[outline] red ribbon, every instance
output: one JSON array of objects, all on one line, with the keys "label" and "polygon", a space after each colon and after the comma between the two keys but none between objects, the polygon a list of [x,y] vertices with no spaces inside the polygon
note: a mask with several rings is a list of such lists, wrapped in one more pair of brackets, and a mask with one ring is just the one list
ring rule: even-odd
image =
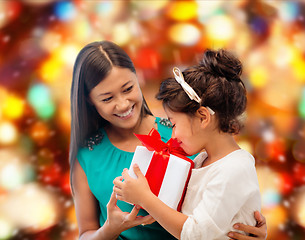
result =
[{"label": "red ribbon", "polygon": [[[164,143],[161,139],[161,137],[157,130],[153,128],[148,135],[144,135],[136,134],[135,135],[142,143],[147,149],[151,151],[155,151],[148,168],[145,176],[149,184],[151,191],[157,196],[158,196],[163,180],[167,167],[170,155],[172,154],[187,161],[191,163],[191,169],[194,167],[193,161],[186,157],[188,155],[184,151],[180,146],[176,139],[171,138],[168,142]],[[179,211],[180,210],[182,202],[181,200],[178,207]],[[185,187],[182,198],[182,200],[185,194]],[[191,170],[188,175],[188,181],[190,176]],[[185,186],[187,185],[187,181]]]}]

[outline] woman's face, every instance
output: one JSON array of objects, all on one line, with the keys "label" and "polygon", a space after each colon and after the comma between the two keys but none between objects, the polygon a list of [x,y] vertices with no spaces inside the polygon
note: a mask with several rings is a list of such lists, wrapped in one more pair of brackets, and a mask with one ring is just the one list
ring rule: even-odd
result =
[{"label": "woman's face", "polygon": [[201,151],[204,147],[202,143],[202,138],[200,124],[200,118],[198,117],[192,117],[184,113],[178,112],[174,112],[169,109],[165,107],[164,109],[167,115],[173,126],[172,134],[172,138],[176,138],[179,143],[181,148],[189,155],[193,155]]},{"label": "woman's face", "polygon": [[136,74],[135,74],[127,68],[113,67],[111,71],[107,77],[103,80],[95,87],[91,91],[89,95],[91,101],[94,105],[100,116],[109,122],[114,127],[125,129],[130,129],[136,126],[140,119],[141,111],[143,100],[142,93],[140,89]]}]

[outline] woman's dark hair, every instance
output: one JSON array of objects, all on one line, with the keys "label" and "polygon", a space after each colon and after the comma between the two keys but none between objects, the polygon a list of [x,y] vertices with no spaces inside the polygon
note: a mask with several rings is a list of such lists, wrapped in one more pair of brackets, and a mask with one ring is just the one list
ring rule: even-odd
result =
[{"label": "woman's dark hair", "polygon": [[182,73],[186,82],[192,87],[201,99],[200,104],[195,101],[189,99],[189,98],[180,85],[174,78],[169,78],[163,81],[160,87],[159,92],[156,96],[158,100],[162,100],[164,106],[175,112],[181,112],[190,114],[194,114],[200,106],[207,106],[214,110],[218,119],[218,127],[221,131],[233,134],[237,134],[243,126],[238,117],[245,111],[247,102],[246,89],[241,79],[242,69],[242,63],[233,55],[225,50],[222,49],[217,51],[209,50],[205,51],[203,58],[199,64],[189,68]]},{"label": "woman's dark hair", "polygon": [[[91,135],[97,132],[100,128],[105,126],[108,122],[99,115],[94,106],[90,104],[89,97],[90,91],[104,79],[105,79],[115,65],[115,67],[127,68],[134,73],[136,73],[133,63],[125,51],[113,42],[103,41],[91,43],[85,46],[79,53],[74,64],[72,85],[71,88],[71,124],[70,147],[69,155],[70,169],[70,173],[72,173],[79,148],[84,146],[87,138]],[[143,96],[143,102],[141,114],[141,118],[147,114],[152,115]]]}]

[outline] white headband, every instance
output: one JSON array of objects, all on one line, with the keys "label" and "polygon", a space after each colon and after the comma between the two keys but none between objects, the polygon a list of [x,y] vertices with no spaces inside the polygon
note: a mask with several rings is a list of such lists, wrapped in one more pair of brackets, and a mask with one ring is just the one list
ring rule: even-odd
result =
[{"label": "white headband", "polygon": [[[186,82],[185,81],[183,76],[182,73],[179,68],[175,67],[173,69],[174,76],[176,80],[181,86],[191,100],[195,100],[196,102],[200,104],[201,102],[201,100],[197,94],[191,86]],[[211,115],[214,115],[215,113],[212,109],[207,106],[206,107]]]}]

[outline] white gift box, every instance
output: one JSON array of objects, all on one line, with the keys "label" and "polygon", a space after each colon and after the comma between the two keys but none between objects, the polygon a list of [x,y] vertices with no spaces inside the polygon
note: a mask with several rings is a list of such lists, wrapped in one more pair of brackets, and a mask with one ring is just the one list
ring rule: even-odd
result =
[{"label": "white gift box", "polygon": [[[181,205],[185,192],[186,187],[190,176],[191,170],[193,166],[192,160],[185,157],[185,159],[179,157],[172,154],[170,154],[167,165],[162,182],[161,186],[159,190],[158,197],[160,200],[172,208],[176,210],[180,211]],[[129,169],[129,173],[132,178],[137,178],[133,170],[133,164],[137,163],[143,175],[146,175],[154,155],[155,151],[149,151],[146,147],[142,146],[137,146],[134,156]],[[148,180],[149,185],[151,186],[151,182]],[[157,175],[160,175],[159,171]]]}]

